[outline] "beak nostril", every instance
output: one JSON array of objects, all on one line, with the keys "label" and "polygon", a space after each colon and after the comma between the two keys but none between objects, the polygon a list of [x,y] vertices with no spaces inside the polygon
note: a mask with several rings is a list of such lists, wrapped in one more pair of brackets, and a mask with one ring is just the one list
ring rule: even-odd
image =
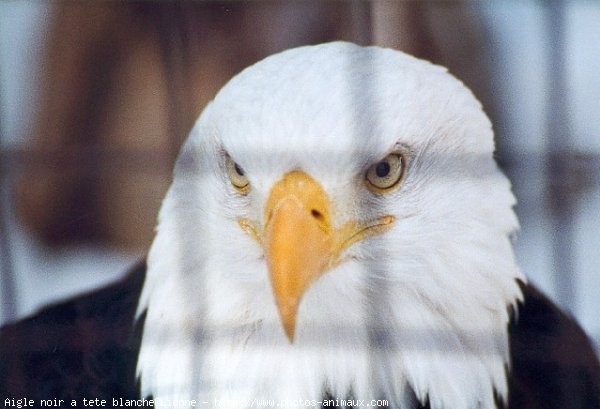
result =
[{"label": "beak nostril", "polygon": [[324,217],[322,213],[315,209],[312,209],[311,211],[311,215],[316,219],[320,221],[323,221],[324,219]]}]

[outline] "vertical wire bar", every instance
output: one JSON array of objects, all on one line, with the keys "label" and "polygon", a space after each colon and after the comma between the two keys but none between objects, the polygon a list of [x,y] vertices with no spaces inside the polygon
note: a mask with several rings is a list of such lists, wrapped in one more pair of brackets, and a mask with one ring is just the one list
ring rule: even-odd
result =
[{"label": "vertical wire bar", "polygon": [[198,6],[193,3],[186,4],[167,4],[157,8],[155,16],[157,23],[157,31],[160,51],[167,88],[167,95],[169,107],[168,115],[169,127],[169,137],[167,141],[167,150],[169,157],[169,163],[173,163],[178,155],[181,143],[189,130],[185,128],[186,121],[189,110],[189,104],[192,99],[190,94],[191,90],[189,86],[190,76],[189,70],[191,65],[190,50],[190,27],[193,23],[193,19],[197,18]]},{"label": "vertical wire bar", "polygon": [[[367,275],[370,281],[368,286],[371,290],[369,297],[377,297],[366,304],[366,312],[368,321],[369,365],[370,379],[378,379],[384,382],[391,377],[388,363],[381,359],[381,351],[389,342],[385,319],[380,315],[380,311],[375,305],[388,304],[390,297],[387,289],[382,283],[386,278],[384,261],[385,255],[381,250],[366,267],[370,270]],[[352,30],[356,42],[362,45],[369,45],[373,43],[376,28],[372,26],[375,22],[373,17],[375,4],[371,2],[363,2],[359,0],[351,3]],[[374,110],[373,92],[377,92],[377,78],[366,77],[361,83],[348,84],[354,91],[351,96],[355,98],[356,115],[371,118],[373,122],[366,126],[378,126],[375,122],[380,119]],[[379,399],[383,393],[386,385],[382,385],[380,390],[374,391],[377,395],[368,397],[354,396],[355,399]],[[355,140],[354,146],[363,146],[365,136],[359,132],[352,135]],[[366,115],[359,111],[363,109],[367,111]],[[364,214],[368,213],[366,208]]]},{"label": "vertical wire bar", "polygon": [[[191,4],[168,4],[158,8],[158,12],[155,16],[157,23],[157,31],[161,58],[163,66],[164,78],[167,84],[167,98],[169,105],[168,116],[170,136],[167,141],[170,162],[175,163],[178,155],[181,141],[188,130],[184,128],[185,121],[189,106],[192,99],[189,93],[190,69],[191,62],[190,53],[190,29],[198,15],[198,9],[202,10],[202,6]],[[190,397],[201,397],[205,384],[197,367],[190,375],[192,388]],[[201,348],[194,348],[191,359],[196,363],[201,362]],[[185,244],[181,254],[193,254],[194,250],[188,247],[194,245],[183,239],[180,241]],[[193,332],[194,341],[202,344],[203,329]],[[178,222],[178,233],[181,237],[185,237],[185,221]]]},{"label": "vertical wire bar", "polygon": [[[9,154],[0,156],[7,159],[0,162],[0,294],[2,306],[0,311],[1,317],[0,324],[16,319],[16,292],[15,273],[10,240],[10,223],[8,219],[10,216],[10,189],[11,185],[10,180],[12,158]],[[2,124],[0,115],[0,150],[4,150]]]},{"label": "vertical wire bar", "polygon": [[371,2],[365,2],[361,0],[352,0],[349,4],[351,12],[350,15],[351,16],[352,32],[355,42],[362,45],[370,45],[372,42],[372,20],[371,18],[373,6]]},{"label": "vertical wire bar", "polygon": [[570,185],[572,171],[571,160],[573,159],[569,121],[567,113],[568,94],[567,90],[564,53],[565,9],[565,3],[561,0],[555,0],[547,3],[547,36],[550,45],[549,52],[548,80],[549,86],[549,100],[547,124],[548,147],[546,151],[546,183],[549,189],[550,211],[553,226],[552,243],[552,256],[555,291],[557,300],[561,306],[572,312],[575,306],[574,265],[573,243],[574,239],[573,229],[576,200]]},{"label": "vertical wire bar", "polygon": [[2,306],[1,311],[2,316],[1,323],[9,322],[16,318],[16,290],[15,275],[10,238],[10,224],[7,219],[9,218],[10,212],[8,208],[10,204],[9,179],[9,173],[8,169],[3,169],[6,167],[0,164],[0,198],[0,268],[1,272],[0,277],[0,294]]}]

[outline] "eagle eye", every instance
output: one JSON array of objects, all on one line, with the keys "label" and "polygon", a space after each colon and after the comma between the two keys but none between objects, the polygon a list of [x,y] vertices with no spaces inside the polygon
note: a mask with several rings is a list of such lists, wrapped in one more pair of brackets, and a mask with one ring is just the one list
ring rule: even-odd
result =
[{"label": "eagle eye", "polygon": [[405,162],[404,157],[399,153],[391,153],[382,160],[370,166],[366,174],[367,185],[371,191],[378,193],[385,193],[398,186],[404,174]]},{"label": "eagle eye", "polygon": [[227,168],[229,175],[230,180],[232,184],[239,192],[244,194],[248,192],[250,187],[249,181],[244,172],[243,168],[227,155]]}]

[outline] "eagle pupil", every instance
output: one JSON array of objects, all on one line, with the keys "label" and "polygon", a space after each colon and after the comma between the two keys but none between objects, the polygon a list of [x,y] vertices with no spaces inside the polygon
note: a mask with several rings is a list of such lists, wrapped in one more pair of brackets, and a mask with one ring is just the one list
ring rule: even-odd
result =
[{"label": "eagle pupil", "polygon": [[386,162],[379,162],[376,167],[375,171],[377,176],[381,178],[386,177],[389,173],[391,168],[389,164],[386,160]]},{"label": "eagle pupil", "polygon": [[234,165],[235,171],[236,171],[238,175],[243,176],[244,176],[244,172],[242,168],[236,163]]}]

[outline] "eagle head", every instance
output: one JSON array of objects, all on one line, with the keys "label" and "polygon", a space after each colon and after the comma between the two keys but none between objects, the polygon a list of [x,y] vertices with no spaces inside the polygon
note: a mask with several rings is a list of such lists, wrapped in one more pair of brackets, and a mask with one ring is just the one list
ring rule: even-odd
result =
[{"label": "eagle head", "polygon": [[144,394],[167,399],[192,398],[229,407],[249,407],[254,398],[283,399],[291,406],[321,401],[323,397],[387,400],[393,407],[408,408],[428,402],[431,408],[493,408],[495,396],[506,397],[509,310],[522,296],[516,279],[524,280],[515,263],[509,236],[518,229],[510,185],[495,163],[493,134],[490,122],[473,94],[445,69],[394,50],[338,42],[289,50],[267,58],[243,71],[223,87],[196,122],[176,164],[173,181],[160,211],[157,233],[148,258],[148,272],[138,310],[146,316],[137,370]]}]

